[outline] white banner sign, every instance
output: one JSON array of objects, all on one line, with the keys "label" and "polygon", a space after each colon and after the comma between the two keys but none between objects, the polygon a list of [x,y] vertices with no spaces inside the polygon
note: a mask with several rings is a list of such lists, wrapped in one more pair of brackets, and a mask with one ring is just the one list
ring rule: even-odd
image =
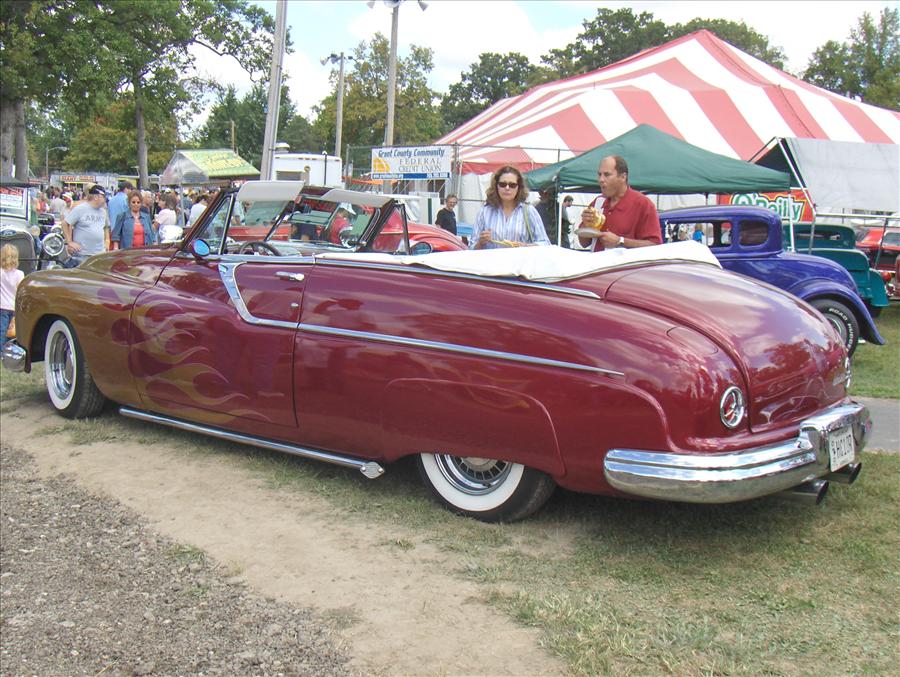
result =
[{"label": "white banner sign", "polygon": [[398,147],[376,148],[372,149],[372,179],[447,179],[451,178],[452,162],[452,146],[428,146],[424,147]]}]

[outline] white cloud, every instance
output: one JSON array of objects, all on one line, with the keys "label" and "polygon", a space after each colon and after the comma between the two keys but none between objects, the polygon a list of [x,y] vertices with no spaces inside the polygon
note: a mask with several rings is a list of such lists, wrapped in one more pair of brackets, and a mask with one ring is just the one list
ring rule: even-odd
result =
[{"label": "white cloud", "polygon": [[[540,56],[555,47],[561,47],[574,39],[581,28],[580,22],[568,28],[538,31],[522,4],[500,0],[486,0],[479,2],[431,2],[423,12],[416,3],[405,3],[400,9],[398,28],[398,52],[401,57],[409,52],[411,44],[430,47],[434,52],[434,66],[430,78],[431,87],[442,92],[459,79],[461,74],[485,52],[503,53],[520,51],[536,65],[540,63]],[[376,31],[389,37],[391,29],[391,11],[377,3],[372,10],[358,17],[349,24],[347,32],[358,41],[371,39]]]}]

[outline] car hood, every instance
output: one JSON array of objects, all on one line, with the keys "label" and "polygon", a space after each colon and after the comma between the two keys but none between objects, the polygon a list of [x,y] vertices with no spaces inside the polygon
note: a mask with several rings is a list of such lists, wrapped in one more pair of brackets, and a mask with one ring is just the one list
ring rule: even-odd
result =
[{"label": "car hood", "polygon": [[750,401],[750,426],[760,432],[788,421],[799,420],[845,397],[847,367],[844,349],[837,335],[820,314],[805,303],[766,284],[708,266],[672,264],[642,268],[620,275],[607,288],[605,296],[608,301],[642,308],[704,333],[731,356],[743,373]]},{"label": "car hood", "polygon": [[163,269],[171,260],[177,249],[175,245],[170,244],[144,248],[122,249],[95,255],[87,260],[79,267],[100,274],[111,275],[145,285],[154,285]]}]

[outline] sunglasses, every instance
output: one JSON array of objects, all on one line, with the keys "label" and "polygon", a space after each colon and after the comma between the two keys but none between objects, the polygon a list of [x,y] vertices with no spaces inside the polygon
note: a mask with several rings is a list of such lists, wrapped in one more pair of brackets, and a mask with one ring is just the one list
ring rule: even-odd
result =
[{"label": "sunglasses", "polygon": [[498,181],[496,185],[500,188],[506,188],[513,189],[517,188],[519,184],[515,182],[504,182]]}]

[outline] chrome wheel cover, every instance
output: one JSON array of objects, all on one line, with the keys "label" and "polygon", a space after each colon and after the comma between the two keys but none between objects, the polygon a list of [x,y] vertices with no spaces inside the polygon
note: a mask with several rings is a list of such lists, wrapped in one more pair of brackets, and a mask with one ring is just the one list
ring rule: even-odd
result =
[{"label": "chrome wheel cover", "polygon": [[453,487],[464,493],[472,495],[482,495],[490,493],[503,484],[510,472],[512,464],[508,462],[476,457],[460,457],[443,454],[435,454],[435,460],[442,475]]},{"label": "chrome wheel cover", "polygon": [[847,328],[843,321],[839,318],[829,313],[826,316],[826,318],[832,325],[837,331],[842,341],[846,344],[847,340]]},{"label": "chrome wheel cover", "polygon": [[71,346],[67,336],[62,332],[57,332],[52,336],[49,353],[49,372],[48,387],[53,389],[54,395],[60,400],[66,400],[72,392],[74,377],[74,362]]}]

